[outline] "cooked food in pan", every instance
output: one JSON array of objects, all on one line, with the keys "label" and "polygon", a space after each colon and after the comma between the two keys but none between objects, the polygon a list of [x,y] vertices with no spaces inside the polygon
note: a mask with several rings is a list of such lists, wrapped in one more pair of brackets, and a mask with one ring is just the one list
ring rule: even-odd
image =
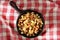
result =
[{"label": "cooked food in pan", "polygon": [[43,24],[42,20],[38,14],[34,14],[34,12],[30,12],[32,13],[28,12],[25,14],[21,15],[21,16],[18,21],[18,25],[19,29],[21,32],[19,33],[24,34],[27,36],[35,36],[35,34],[37,34],[39,29],[40,31],[41,29]]}]

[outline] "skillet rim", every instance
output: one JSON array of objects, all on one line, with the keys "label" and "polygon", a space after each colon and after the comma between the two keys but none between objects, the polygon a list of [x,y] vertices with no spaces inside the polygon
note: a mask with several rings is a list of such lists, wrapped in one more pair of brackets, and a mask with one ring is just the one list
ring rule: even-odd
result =
[{"label": "skillet rim", "polygon": [[[24,10],[19,13],[22,13],[18,16],[16,24],[18,33],[23,36],[28,38],[32,38],[36,37],[40,35],[42,35],[40,34],[44,31],[43,30],[45,24],[45,21],[43,16],[42,13],[40,13],[36,11],[28,9],[26,10]],[[31,37],[30,36],[26,36],[24,33],[24,35],[20,33],[20,31],[18,25],[18,21],[21,16],[22,15],[27,13],[28,12],[34,12],[34,15],[36,13],[37,14],[41,17],[43,24],[41,29],[42,29],[42,31],[40,30],[38,32],[35,36],[31,36]]]}]

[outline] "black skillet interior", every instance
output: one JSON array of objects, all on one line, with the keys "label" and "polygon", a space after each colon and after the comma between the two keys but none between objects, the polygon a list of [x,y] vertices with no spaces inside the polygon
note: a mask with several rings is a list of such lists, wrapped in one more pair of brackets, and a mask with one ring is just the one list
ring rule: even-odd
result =
[{"label": "black skillet interior", "polygon": [[[18,17],[16,24],[17,28],[19,34],[24,36],[25,37],[32,38],[36,37],[41,34],[43,30],[44,26],[44,19],[42,14],[36,11],[28,9],[29,10],[22,10],[22,11],[19,9],[18,8],[15,3],[16,2],[11,1],[10,4],[11,6],[17,10],[20,14]],[[38,30],[38,31],[37,35],[36,33],[35,36],[28,36],[24,34],[21,34],[21,30],[20,32],[18,25],[18,20],[20,19],[21,15],[28,13],[26,12],[32,13],[30,12],[34,12],[34,14],[38,14],[38,17],[39,15],[42,20],[43,24],[41,29],[43,29],[41,30]],[[13,5],[12,6],[12,4],[13,4]]]}]

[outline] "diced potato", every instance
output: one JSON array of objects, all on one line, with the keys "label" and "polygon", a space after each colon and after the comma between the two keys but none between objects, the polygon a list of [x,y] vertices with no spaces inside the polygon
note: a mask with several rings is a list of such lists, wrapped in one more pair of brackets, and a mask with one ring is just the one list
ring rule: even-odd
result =
[{"label": "diced potato", "polygon": [[21,30],[21,28],[18,29]]},{"label": "diced potato", "polygon": [[21,17],[23,20],[23,15]]},{"label": "diced potato", "polygon": [[20,24],[17,25],[20,26]]},{"label": "diced potato", "polygon": [[20,33],[23,34],[23,32]]},{"label": "diced potato", "polygon": [[29,34],[33,34],[33,30],[29,30]]},{"label": "diced potato", "polygon": [[40,16],[37,17],[40,18]]},{"label": "diced potato", "polygon": [[35,15],[38,16],[38,14]]},{"label": "diced potato", "polygon": [[39,26],[42,27],[42,25]]},{"label": "diced potato", "polygon": [[26,35],[29,36],[29,34]]},{"label": "diced potato", "polygon": [[35,30],[34,33],[37,34],[37,30]]},{"label": "diced potato", "polygon": [[26,31],[26,28],[24,26],[23,31]]},{"label": "diced potato", "polygon": [[33,21],[31,21],[31,25],[34,26],[35,22]]},{"label": "diced potato", "polygon": [[29,12],[27,12],[26,17],[29,17]]},{"label": "diced potato", "polygon": [[31,30],[32,28],[33,27],[28,28]]}]

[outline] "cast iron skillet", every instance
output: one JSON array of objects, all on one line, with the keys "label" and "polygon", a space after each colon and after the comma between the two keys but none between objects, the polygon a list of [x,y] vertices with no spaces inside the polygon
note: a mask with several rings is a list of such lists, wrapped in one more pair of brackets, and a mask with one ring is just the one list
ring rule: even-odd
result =
[{"label": "cast iron skillet", "polygon": [[[24,36],[25,37],[32,38],[36,37],[42,33],[44,27],[44,19],[42,14],[36,11],[28,9],[26,10],[20,10],[17,6],[15,2],[11,1],[10,0],[10,5],[20,13],[20,15],[19,15],[16,23],[17,29],[19,34]],[[35,34],[35,36],[26,36],[25,34],[21,34],[21,30],[20,32],[19,28],[17,24],[18,24],[18,21],[21,16],[22,15],[27,13],[28,11],[29,13],[34,12],[34,14],[38,14],[39,15],[43,22],[42,29],[41,27],[42,30],[38,30],[38,32],[39,33]]]}]

